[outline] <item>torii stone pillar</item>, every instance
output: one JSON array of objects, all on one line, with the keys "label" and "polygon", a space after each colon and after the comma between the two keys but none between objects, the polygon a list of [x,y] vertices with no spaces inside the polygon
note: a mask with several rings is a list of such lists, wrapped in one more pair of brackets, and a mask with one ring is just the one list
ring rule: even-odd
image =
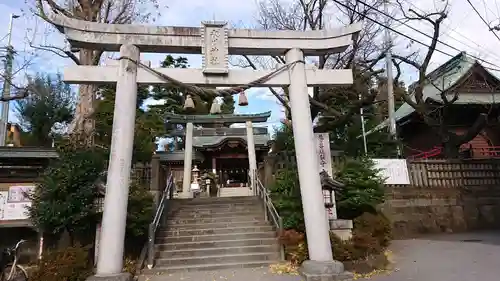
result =
[{"label": "torii stone pillar", "polygon": [[257,189],[256,180],[256,174],[257,168],[256,155],[255,144],[253,128],[252,121],[246,121],[247,146],[248,152],[249,164],[251,187],[253,193],[256,194],[256,187]]},{"label": "torii stone pillar", "polygon": [[185,140],[184,147],[185,145],[184,154],[184,160],[183,181],[182,198],[190,198],[191,174],[192,167],[193,151],[193,131],[194,127],[193,123],[186,123],[185,132]]},{"label": "torii stone pillar", "polygon": [[[123,265],[124,243],[129,189],[134,136],[137,95],[137,64],[127,60],[120,60],[116,92],[110,157],[107,178],[107,184],[104,202],[101,232],[96,277],[106,277],[122,274]],[[139,60],[139,49],[133,45],[123,45],[120,49],[120,55]],[[125,279],[129,278],[127,274],[119,278]]]},{"label": "torii stone pillar", "polygon": [[[294,139],[303,210],[306,230],[307,239],[314,242],[308,244],[309,255],[311,260],[322,262],[329,262],[333,261],[329,236],[329,226],[325,218],[325,209],[323,203],[323,196],[319,174],[317,170],[317,154],[315,150],[315,146],[310,109],[308,91],[306,81],[304,63],[297,63],[290,72],[290,84],[289,91]],[[302,51],[298,49],[292,49],[286,53],[286,61],[289,63],[296,61],[304,61],[304,57]]]},{"label": "torii stone pillar", "polygon": [[[267,80],[253,85],[260,87],[289,86],[300,185],[309,246],[310,260],[303,263],[300,271],[306,280],[334,280],[350,278],[344,271],[343,264],[333,260],[328,235],[329,228],[325,219],[326,213],[324,207],[312,130],[307,87],[324,85],[337,86],[353,85],[352,70],[326,70],[304,65],[304,56],[313,56],[343,52],[350,47],[362,28],[361,23],[330,30],[296,31],[265,31],[230,29],[222,22],[204,22],[202,27],[157,27],[94,23],[69,18],[56,14],[51,16],[52,23],[65,34],[72,47],[108,51],[121,50],[123,55],[138,59],[138,49],[132,46],[119,47],[130,44],[139,47],[142,52],[203,54],[203,69],[177,69],[161,68],[156,70],[185,84],[227,87],[244,85],[270,74],[272,70],[249,71],[244,69],[228,69],[228,55],[286,55],[286,62],[295,64],[289,70],[275,74]],[[112,84],[118,82],[113,131],[112,152],[108,177],[108,191],[105,199],[102,246],[99,256],[98,276],[105,276],[104,280],[122,280],[116,275],[121,271],[127,198],[136,100],[129,95],[137,90],[136,83],[164,85],[169,82],[146,69],[137,70],[131,63],[122,60],[118,69],[116,65],[102,66],[74,66],[65,70],[64,81],[72,83]]]}]

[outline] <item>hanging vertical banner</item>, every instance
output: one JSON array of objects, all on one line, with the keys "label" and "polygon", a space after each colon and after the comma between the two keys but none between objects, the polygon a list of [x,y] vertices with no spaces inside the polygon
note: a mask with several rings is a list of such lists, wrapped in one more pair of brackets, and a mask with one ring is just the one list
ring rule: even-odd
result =
[{"label": "hanging vertical banner", "polygon": [[333,177],[333,172],[331,155],[329,137],[328,133],[315,133],[316,149],[318,157],[319,165],[319,172],[323,171],[323,170],[327,172],[330,177]]},{"label": "hanging vertical banner", "polygon": [[[333,178],[333,171],[331,154],[329,138],[329,133],[315,133],[316,150],[318,157],[318,174],[325,170],[329,176]],[[330,208],[326,208],[327,216],[329,220],[336,219],[337,217],[335,203],[335,197],[331,198],[333,194],[332,194],[327,190],[323,190],[324,203],[328,203],[333,202],[334,206]]]}]

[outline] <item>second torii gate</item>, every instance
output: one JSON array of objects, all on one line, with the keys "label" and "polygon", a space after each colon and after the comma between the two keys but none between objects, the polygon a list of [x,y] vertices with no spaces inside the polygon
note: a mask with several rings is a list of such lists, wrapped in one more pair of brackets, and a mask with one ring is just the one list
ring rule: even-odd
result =
[{"label": "second torii gate", "polygon": [[[64,72],[64,81],[72,83],[117,84],[112,140],[103,217],[99,256],[96,276],[91,280],[128,280],[129,276],[122,273],[123,255],[128,189],[133,145],[137,84],[164,84],[175,81],[190,85],[225,86],[246,85],[253,81],[252,87],[289,86],[290,101],[297,162],[307,236],[310,261],[304,262],[301,271],[306,280],[333,280],[343,273],[343,264],[333,260],[325,211],[323,201],[309,105],[308,86],[328,85],[335,86],[351,85],[353,81],[351,70],[320,70],[305,65],[304,57],[345,51],[362,28],[360,23],[333,30],[305,31],[260,31],[244,29],[228,29],[225,22],[203,22],[201,27],[165,27],[105,24],[75,20],[57,14],[52,17],[52,21],[66,36],[72,47],[109,51],[120,51],[121,63],[107,66],[69,66]],[[140,52],[203,54],[203,69],[152,69],[140,63]],[[262,70],[228,69],[228,55],[286,55],[286,71]],[[269,74],[268,79],[257,80]]]}]

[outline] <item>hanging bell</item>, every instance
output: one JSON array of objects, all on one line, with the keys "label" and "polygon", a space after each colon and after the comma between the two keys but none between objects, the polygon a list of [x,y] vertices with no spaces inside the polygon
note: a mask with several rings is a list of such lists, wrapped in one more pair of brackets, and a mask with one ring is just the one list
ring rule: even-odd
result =
[{"label": "hanging bell", "polygon": [[184,110],[193,109],[195,109],[195,106],[192,98],[191,95],[188,94],[186,97],[184,105]]},{"label": "hanging bell", "polygon": [[220,106],[217,100],[215,99],[214,99],[211,106],[210,113],[211,114],[220,114],[221,112]]},{"label": "hanging bell", "polygon": [[238,102],[239,106],[247,106],[248,104],[248,100],[246,96],[244,91],[242,91],[241,93],[240,91]]}]

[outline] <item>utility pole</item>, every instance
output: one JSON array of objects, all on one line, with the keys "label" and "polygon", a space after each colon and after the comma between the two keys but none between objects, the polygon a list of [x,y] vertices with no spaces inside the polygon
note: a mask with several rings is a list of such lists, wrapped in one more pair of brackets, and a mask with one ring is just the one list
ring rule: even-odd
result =
[{"label": "utility pole", "polygon": [[[14,54],[14,50],[12,44],[11,45],[13,24],[14,19],[19,18],[19,16],[11,13],[10,18],[8,34],[7,52],[5,62],[4,83],[3,87],[2,96],[6,98],[10,97],[10,93],[12,80],[12,73]],[[7,100],[2,103],[2,111],[0,125],[0,146],[5,146],[6,140],[6,136],[8,120],[9,106],[9,101]]]},{"label": "utility pole", "polygon": [[[397,135],[395,115],[395,107],[393,87],[392,59],[391,49],[392,41],[391,43],[390,33],[388,28],[385,29],[386,61],[386,66],[387,86],[386,84],[387,92],[388,118],[389,118],[389,132],[392,138],[395,140],[397,139]],[[386,14],[389,14],[389,0],[384,0],[384,9]],[[389,26],[391,18],[387,17],[386,26]],[[400,151],[398,146],[397,151],[397,155],[400,156]]]},{"label": "utility pole", "polygon": [[[362,135],[363,141],[365,157],[368,153],[367,146],[366,132],[365,127],[364,113],[364,109],[362,105],[360,108],[360,118],[362,131]],[[361,94],[359,94],[359,95],[359,99],[361,102],[362,98]]]}]

